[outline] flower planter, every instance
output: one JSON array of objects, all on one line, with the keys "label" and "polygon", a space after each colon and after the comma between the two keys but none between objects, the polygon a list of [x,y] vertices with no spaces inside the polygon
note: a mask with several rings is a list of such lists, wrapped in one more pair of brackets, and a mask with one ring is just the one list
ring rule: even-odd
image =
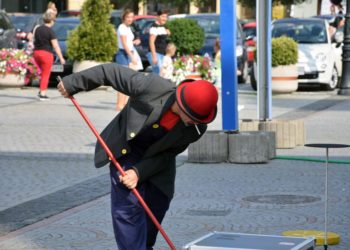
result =
[{"label": "flower planter", "polygon": [[289,65],[287,66],[281,66],[273,67],[272,70],[272,92],[275,93],[290,93],[296,91],[298,88],[298,72],[297,65]]},{"label": "flower planter", "polygon": [[19,87],[23,86],[31,80],[38,79],[41,73],[39,68],[35,62],[33,56],[28,54],[28,52],[21,50],[9,48],[2,48],[0,51],[0,87]]},{"label": "flower planter", "polygon": [[186,79],[190,79],[199,80],[201,79],[213,82],[214,78],[213,65],[209,57],[205,56],[191,55],[184,55],[174,60],[174,75],[172,81],[178,84]]},{"label": "flower planter", "polygon": [[187,79],[201,80],[202,78],[200,74],[198,73],[192,73],[194,74],[189,74],[184,77]]},{"label": "flower planter", "polygon": [[0,87],[21,87],[25,85],[25,77],[20,75],[21,74],[10,73],[8,73],[4,75],[0,75]]}]

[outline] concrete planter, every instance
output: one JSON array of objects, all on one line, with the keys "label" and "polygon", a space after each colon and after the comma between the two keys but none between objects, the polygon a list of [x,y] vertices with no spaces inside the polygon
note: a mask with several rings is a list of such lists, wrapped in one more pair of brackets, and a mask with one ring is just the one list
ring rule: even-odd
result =
[{"label": "concrete planter", "polygon": [[73,73],[79,72],[89,68],[103,64],[103,63],[95,61],[91,61],[85,60],[87,61],[83,61],[77,62],[77,61],[73,63]]},{"label": "concrete planter", "polygon": [[25,77],[20,75],[21,74],[10,73],[9,73],[2,75],[1,73],[0,76],[0,87],[21,87],[25,85]]},{"label": "concrete planter", "polygon": [[265,163],[269,161],[270,157],[270,150],[269,136],[266,132],[254,131],[252,132],[244,132],[236,134],[229,134],[229,150],[228,161],[232,163]]},{"label": "concrete planter", "polygon": [[297,65],[289,65],[287,66],[281,66],[273,67],[272,70],[272,92],[275,93],[290,93],[296,91],[298,88],[298,72]]},{"label": "concrete planter", "polygon": [[294,120],[293,122],[295,123],[296,127],[296,145],[299,146],[304,146],[305,142],[305,135],[306,137],[305,130],[305,125],[303,120]]},{"label": "concrete planter", "polygon": [[209,163],[226,162],[228,157],[228,136],[226,132],[220,131],[208,131],[196,142],[189,145],[188,152],[188,162],[205,163]]},{"label": "concrete planter", "polygon": [[276,148],[283,149],[296,147],[297,143],[297,128],[296,123],[294,120],[290,121],[286,121],[279,120],[275,121],[272,121],[260,122],[259,126],[259,130],[264,131],[271,131],[275,132],[276,136]]},{"label": "concrete planter", "polygon": [[240,132],[249,131],[258,131],[259,129],[259,121],[255,120],[241,120],[239,123],[239,130]]}]

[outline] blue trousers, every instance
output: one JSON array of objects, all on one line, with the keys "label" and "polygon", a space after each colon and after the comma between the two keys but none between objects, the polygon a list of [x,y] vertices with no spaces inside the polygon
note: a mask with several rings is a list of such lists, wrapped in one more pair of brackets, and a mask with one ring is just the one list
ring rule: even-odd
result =
[{"label": "blue trousers", "polygon": [[116,64],[117,62],[119,65],[123,65],[124,66],[129,67],[129,63],[131,62],[129,57],[125,50],[123,49],[119,49],[115,57]]},{"label": "blue trousers", "polygon": [[[152,250],[155,243],[158,231],[133,193],[119,181],[118,172],[113,164],[110,165],[111,187],[111,208],[114,232],[117,245],[119,250]],[[161,192],[159,189],[149,182],[144,182],[137,188],[143,198],[159,222],[161,223],[169,207],[171,199]],[[123,165],[124,169],[128,169],[128,165]]]},{"label": "blue trousers", "polygon": [[161,53],[156,53],[157,59],[157,64],[153,64],[152,61],[152,56],[151,52],[148,52],[147,55],[146,55],[149,62],[152,67],[152,72],[155,74],[159,75],[160,73],[160,71],[162,64],[164,56],[165,55],[159,54]]}]

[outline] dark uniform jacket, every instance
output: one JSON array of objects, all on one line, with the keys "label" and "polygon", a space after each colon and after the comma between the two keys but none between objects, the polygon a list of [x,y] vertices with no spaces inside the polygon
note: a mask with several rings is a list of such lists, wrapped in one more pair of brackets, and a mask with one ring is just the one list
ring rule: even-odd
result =
[{"label": "dark uniform jacket", "polygon": [[[102,85],[108,85],[130,97],[128,102],[124,109],[115,117],[103,131],[101,135],[113,153],[116,159],[130,152],[131,148],[128,142],[139,134],[143,129],[156,123],[171,106],[175,100],[175,93],[176,89],[169,81],[162,78],[157,75],[137,72],[125,67],[112,63],[94,67],[87,70],[64,77],[63,81],[65,88],[71,96],[81,91],[88,91],[96,88]],[[200,131],[200,136],[194,125],[187,126],[181,121],[163,137],[148,147],[140,161],[133,167],[137,169],[139,177],[139,182],[150,181],[170,198],[173,196],[174,191],[175,171],[175,157],[186,149],[189,144],[199,139],[202,134],[206,131],[207,125],[197,125]],[[98,142],[95,149],[95,167],[101,167],[109,163],[108,157]]]}]

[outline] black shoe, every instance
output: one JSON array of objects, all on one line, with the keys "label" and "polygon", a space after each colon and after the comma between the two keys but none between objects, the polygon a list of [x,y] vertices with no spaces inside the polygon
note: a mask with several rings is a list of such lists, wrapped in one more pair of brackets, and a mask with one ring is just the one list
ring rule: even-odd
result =
[{"label": "black shoe", "polygon": [[41,101],[46,101],[51,99],[49,97],[45,95],[41,95],[39,91],[39,93],[38,96]]}]

